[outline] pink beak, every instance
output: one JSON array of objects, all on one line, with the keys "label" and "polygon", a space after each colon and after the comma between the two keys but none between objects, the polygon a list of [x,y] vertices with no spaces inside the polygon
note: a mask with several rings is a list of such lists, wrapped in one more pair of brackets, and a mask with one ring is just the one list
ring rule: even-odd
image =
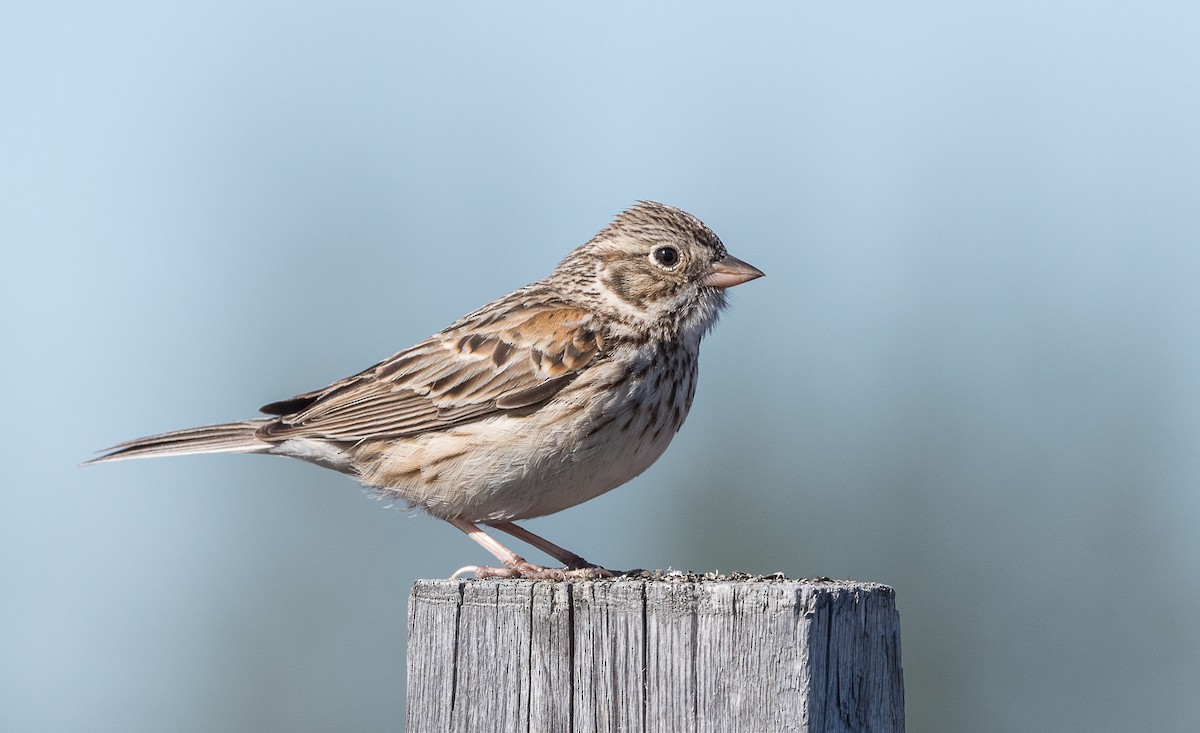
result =
[{"label": "pink beak", "polygon": [[713,264],[702,281],[704,285],[723,289],[735,286],[763,276],[764,273],[751,265],[728,254]]}]

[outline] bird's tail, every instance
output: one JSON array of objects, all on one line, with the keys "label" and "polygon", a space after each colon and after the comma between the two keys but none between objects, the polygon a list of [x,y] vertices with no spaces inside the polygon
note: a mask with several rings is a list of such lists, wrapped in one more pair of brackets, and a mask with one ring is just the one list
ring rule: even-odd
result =
[{"label": "bird's tail", "polygon": [[272,444],[260,439],[257,434],[259,429],[272,419],[265,418],[232,423],[213,425],[180,430],[145,437],[123,442],[103,451],[103,455],[87,461],[83,465],[120,460],[160,456],[234,452],[266,452]]}]

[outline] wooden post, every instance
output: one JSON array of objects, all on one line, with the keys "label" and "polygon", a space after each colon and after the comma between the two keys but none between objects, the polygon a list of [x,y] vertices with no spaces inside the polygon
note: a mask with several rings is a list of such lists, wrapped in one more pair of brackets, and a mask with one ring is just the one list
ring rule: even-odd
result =
[{"label": "wooden post", "polygon": [[410,594],[407,731],[430,731],[660,731],[664,733],[742,731],[904,731],[899,621],[891,587],[850,581],[724,580],[668,576],[658,580],[626,579],[558,582],[519,580],[418,580]]}]

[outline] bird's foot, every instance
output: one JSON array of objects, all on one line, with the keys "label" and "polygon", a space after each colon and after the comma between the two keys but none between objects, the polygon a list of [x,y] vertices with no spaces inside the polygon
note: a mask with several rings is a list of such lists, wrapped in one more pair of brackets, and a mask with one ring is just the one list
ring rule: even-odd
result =
[{"label": "bird's foot", "polygon": [[519,558],[511,564],[501,567],[477,566],[467,566],[455,572],[451,577],[456,578],[472,573],[477,578],[509,578],[555,580],[587,580],[614,577],[615,573],[599,566],[586,562],[578,567],[546,568]]}]

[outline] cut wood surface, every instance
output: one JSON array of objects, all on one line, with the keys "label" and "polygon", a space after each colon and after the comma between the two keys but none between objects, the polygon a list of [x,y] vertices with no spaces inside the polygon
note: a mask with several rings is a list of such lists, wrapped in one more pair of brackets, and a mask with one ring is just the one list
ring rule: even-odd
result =
[{"label": "cut wood surface", "polygon": [[407,730],[411,733],[426,731],[713,731],[903,731],[903,697],[898,616],[891,587],[850,581],[757,579],[713,580],[695,576],[587,581],[473,580],[420,580],[413,586],[409,611]]}]

